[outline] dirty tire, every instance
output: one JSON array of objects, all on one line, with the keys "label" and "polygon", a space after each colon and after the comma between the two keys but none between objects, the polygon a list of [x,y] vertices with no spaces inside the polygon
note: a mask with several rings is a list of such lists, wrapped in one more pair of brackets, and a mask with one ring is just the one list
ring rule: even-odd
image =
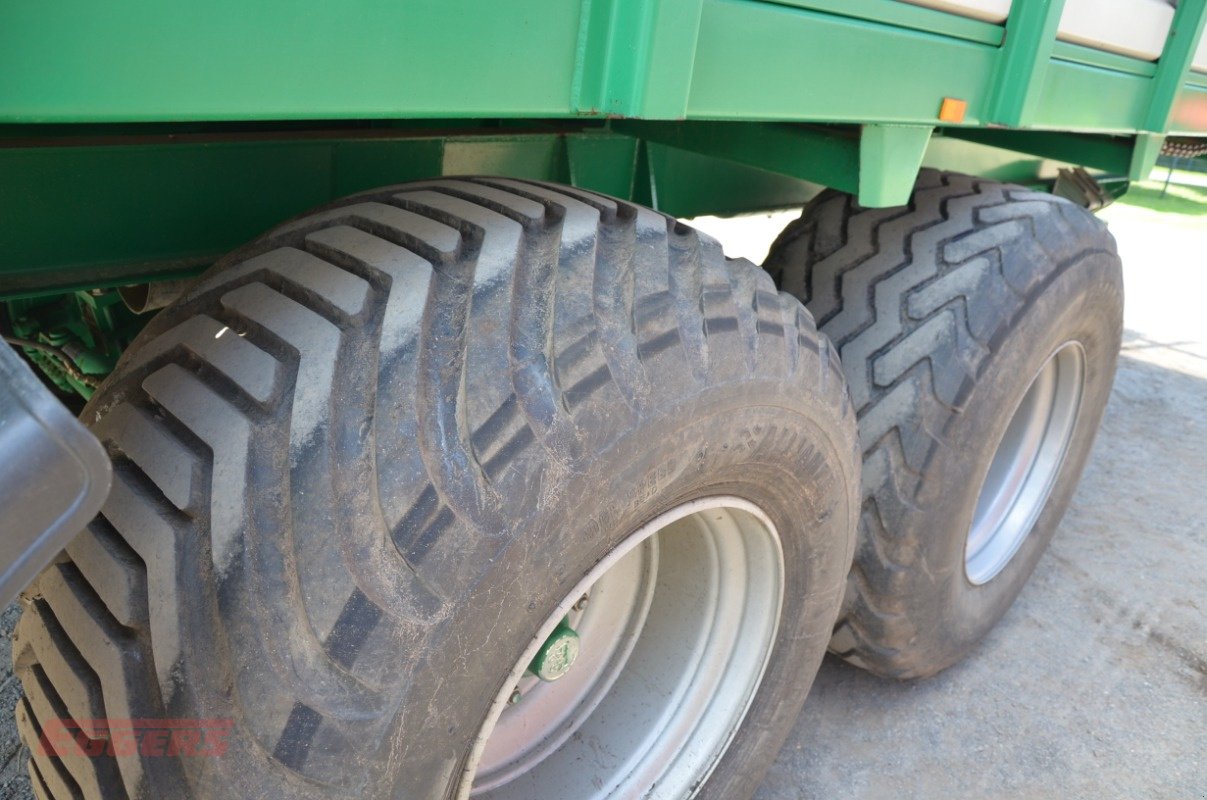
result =
[{"label": "dirty tire", "polygon": [[[1068,504],[1093,442],[1111,387],[1122,327],[1122,277],[1114,241],[1103,224],[1078,206],[1050,195],[957,174],[922,170],[908,207],[862,209],[850,195],[826,190],[777,238],[765,265],[783,289],[804,301],[839,351],[858,416],[863,459],[863,497],[859,540],[842,613],[829,647],[847,660],[883,676],[910,678],[933,674],[963,657],[1008,609],[1039,560]],[[992,579],[974,586],[965,570],[965,546],[980,490],[999,442],[1033,377],[1063,342],[1078,342],[1084,350],[1085,378],[1079,413],[1049,495],[1014,555]]]},{"label": "dirty tire", "polygon": [[739,731],[700,794],[731,799],[751,794],[794,721],[829,639],[853,549],[858,503],[858,456],[854,419],[838,362],[803,307],[748,261],[727,262],[715,241],[655,212],[575,189],[499,179],[452,179],[393,187],[349,198],[289,222],[223,259],[146,329],[83,415],[113,457],[115,485],[103,511],[27,592],[14,646],[15,669],[25,690],[16,712],[23,739],[35,744],[51,720],[65,719],[91,741],[106,735],[100,719],[229,720],[223,756],[151,757],[121,750],[96,757],[35,751],[28,768],[39,798],[323,798],[451,797],[488,708],[541,620],[616,542],[669,507],[699,497],[734,494],[759,506],[777,525],[787,567],[784,610],[771,661]]}]

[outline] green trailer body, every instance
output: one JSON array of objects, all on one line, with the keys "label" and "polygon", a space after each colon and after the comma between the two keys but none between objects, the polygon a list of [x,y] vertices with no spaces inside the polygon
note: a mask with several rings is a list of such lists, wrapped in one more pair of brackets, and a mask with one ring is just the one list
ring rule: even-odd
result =
[{"label": "green trailer body", "polygon": [[[924,678],[966,656],[1013,602],[1067,508],[1109,397],[1122,328],[1122,268],[1111,233],[1091,213],[1149,174],[1159,159],[1207,155],[1207,0],[1111,0],[1160,13],[1142,48],[1068,33],[1067,12],[1094,15],[1089,0],[115,0],[0,1],[0,386],[0,501],[17,511],[0,520],[0,608],[25,590],[12,648],[17,723],[34,795],[52,800],[177,799],[750,797],[791,726],[826,650],[886,678]],[[676,218],[805,206],[756,266]],[[230,734],[229,753],[115,749],[112,731],[151,735],[208,723]],[[82,750],[46,747],[58,727]]]},{"label": "green trailer body", "polygon": [[[1207,2],[1182,0],[1162,56],[1153,63],[1055,39],[1062,1],[1018,0],[1005,24],[994,24],[891,0],[581,0],[358,2],[218,2],[190,7],[133,0],[99,6],[77,0],[46,7],[10,2],[0,13],[0,296],[138,282],[192,273],[276,221],[344,194],[391,182],[454,174],[495,174],[555,180],[634,199],[680,216],[731,213],[799,204],[825,186],[856,192],[867,207],[903,203],[920,164],[1019,181],[1051,179],[1059,163],[1136,178],[1151,168],[1166,136],[1207,136],[1207,73],[1190,69]],[[966,104],[960,121],[939,119],[945,98]]]}]

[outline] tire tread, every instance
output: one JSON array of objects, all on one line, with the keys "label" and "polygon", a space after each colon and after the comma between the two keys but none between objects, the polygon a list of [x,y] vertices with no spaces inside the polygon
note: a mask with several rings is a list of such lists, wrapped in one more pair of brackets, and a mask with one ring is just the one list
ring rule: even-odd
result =
[{"label": "tire tread", "polygon": [[[912,646],[922,621],[912,619],[903,598],[910,573],[927,569],[918,540],[901,537],[889,522],[925,504],[918,494],[926,466],[945,444],[945,427],[960,413],[982,369],[1017,316],[1053,274],[1088,254],[1115,252],[1103,225],[1085,212],[1054,196],[964,175],[924,169],[907,207],[864,210],[850,195],[828,190],[816,197],[776,240],[764,267],[811,310],[840,353],[858,416],[864,467],[864,495],[860,542],[831,649],[846,660],[885,676],[908,677],[929,671]],[[1036,262],[1056,265],[1049,273],[1028,267]],[[1011,249],[1013,258],[1003,259],[1003,249]]]},{"label": "tire tread", "polygon": [[[541,458],[552,469],[573,469],[576,462],[640,419],[662,391],[645,362],[673,363],[698,384],[758,377],[819,386],[820,402],[843,409],[845,433],[855,426],[839,362],[807,311],[749,262],[725,262],[716,242],[656,213],[582,190],[512,180],[464,178],[392,187],[347,199],[278,227],[218,263],[179,303],[152,321],[84,413],[116,462],[113,490],[101,514],[29,590],[14,661],[31,709],[86,724],[86,720],[192,716],[234,719],[227,757],[201,768],[178,760],[118,757],[87,772],[77,760],[39,754],[30,763],[34,792],[49,799],[114,797],[118,786],[129,799],[202,797],[219,780],[245,795],[335,799],[369,796],[381,787],[358,759],[332,760],[352,742],[367,752],[391,746],[401,671],[381,654],[405,652],[437,625],[496,554],[536,489],[524,482],[524,459]],[[614,429],[582,431],[577,423],[602,408],[617,409]],[[418,457],[393,458],[387,428],[391,439],[418,442]],[[31,710],[21,735],[32,744],[38,718]],[[408,470],[415,480],[385,480],[384,469]],[[319,559],[325,541],[339,558]]]}]

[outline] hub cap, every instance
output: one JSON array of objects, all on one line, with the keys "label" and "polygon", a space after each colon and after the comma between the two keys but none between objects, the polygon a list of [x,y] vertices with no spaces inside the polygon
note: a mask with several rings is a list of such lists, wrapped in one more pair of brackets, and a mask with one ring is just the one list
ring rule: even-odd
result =
[{"label": "hub cap", "polygon": [[[507,800],[553,797],[597,798],[614,797],[688,798],[705,781],[738,728],[760,683],[778,628],[784,581],[783,556],[775,526],[756,506],[734,497],[718,497],[687,503],[659,517],[631,535],[592,570],[543,625],[511,673],[495,701],[469,764],[461,796]],[[571,640],[565,632],[571,630],[577,651],[552,682],[532,674],[541,653]]]},{"label": "hub cap", "polygon": [[1080,344],[1070,341],[1056,350],[1036,375],[1014,413],[998,446],[979,494],[965,549],[967,578],[973,584],[984,584],[996,576],[1015,555],[1034,526],[1060,471],[1075,427],[1085,381],[1085,355]]}]

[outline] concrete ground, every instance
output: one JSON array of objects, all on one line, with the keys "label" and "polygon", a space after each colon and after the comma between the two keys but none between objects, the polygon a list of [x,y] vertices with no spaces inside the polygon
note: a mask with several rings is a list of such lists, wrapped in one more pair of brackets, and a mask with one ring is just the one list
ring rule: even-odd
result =
[{"label": "concrete ground", "polygon": [[[1207,189],[1175,185],[1163,201],[1157,187],[1140,186],[1131,204],[1116,204],[1103,213],[1119,243],[1125,267],[1126,335],[1111,403],[1084,478],[1047,556],[1010,612],[968,660],[928,680],[908,684],[880,679],[828,657],[793,733],[755,800],[875,798],[1207,798]],[[728,253],[760,259],[771,237],[793,214],[731,221],[702,220],[702,227],[723,238]]]},{"label": "concrete ground", "polygon": [[[1207,798],[1207,433],[1207,189],[1174,185],[1170,199],[1147,187],[1104,213],[1120,244],[1126,270],[1126,339],[1112,400],[1083,482],[1048,554],[1013,609],[968,660],[929,680],[909,684],[880,680],[831,658],[824,664],[798,725],[756,797],[761,800],[884,798]],[[696,221],[725,242],[727,252],[760,260],[771,240],[793,214]],[[11,721],[0,723],[0,800],[27,800],[30,796]],[[0,720],[8,721],[17,696],[15,682],[0,680]],[[15,608],[0,614],[0,634],[12,629]],[[7,635],[0,638],[0,663],[8,664]]]}]

